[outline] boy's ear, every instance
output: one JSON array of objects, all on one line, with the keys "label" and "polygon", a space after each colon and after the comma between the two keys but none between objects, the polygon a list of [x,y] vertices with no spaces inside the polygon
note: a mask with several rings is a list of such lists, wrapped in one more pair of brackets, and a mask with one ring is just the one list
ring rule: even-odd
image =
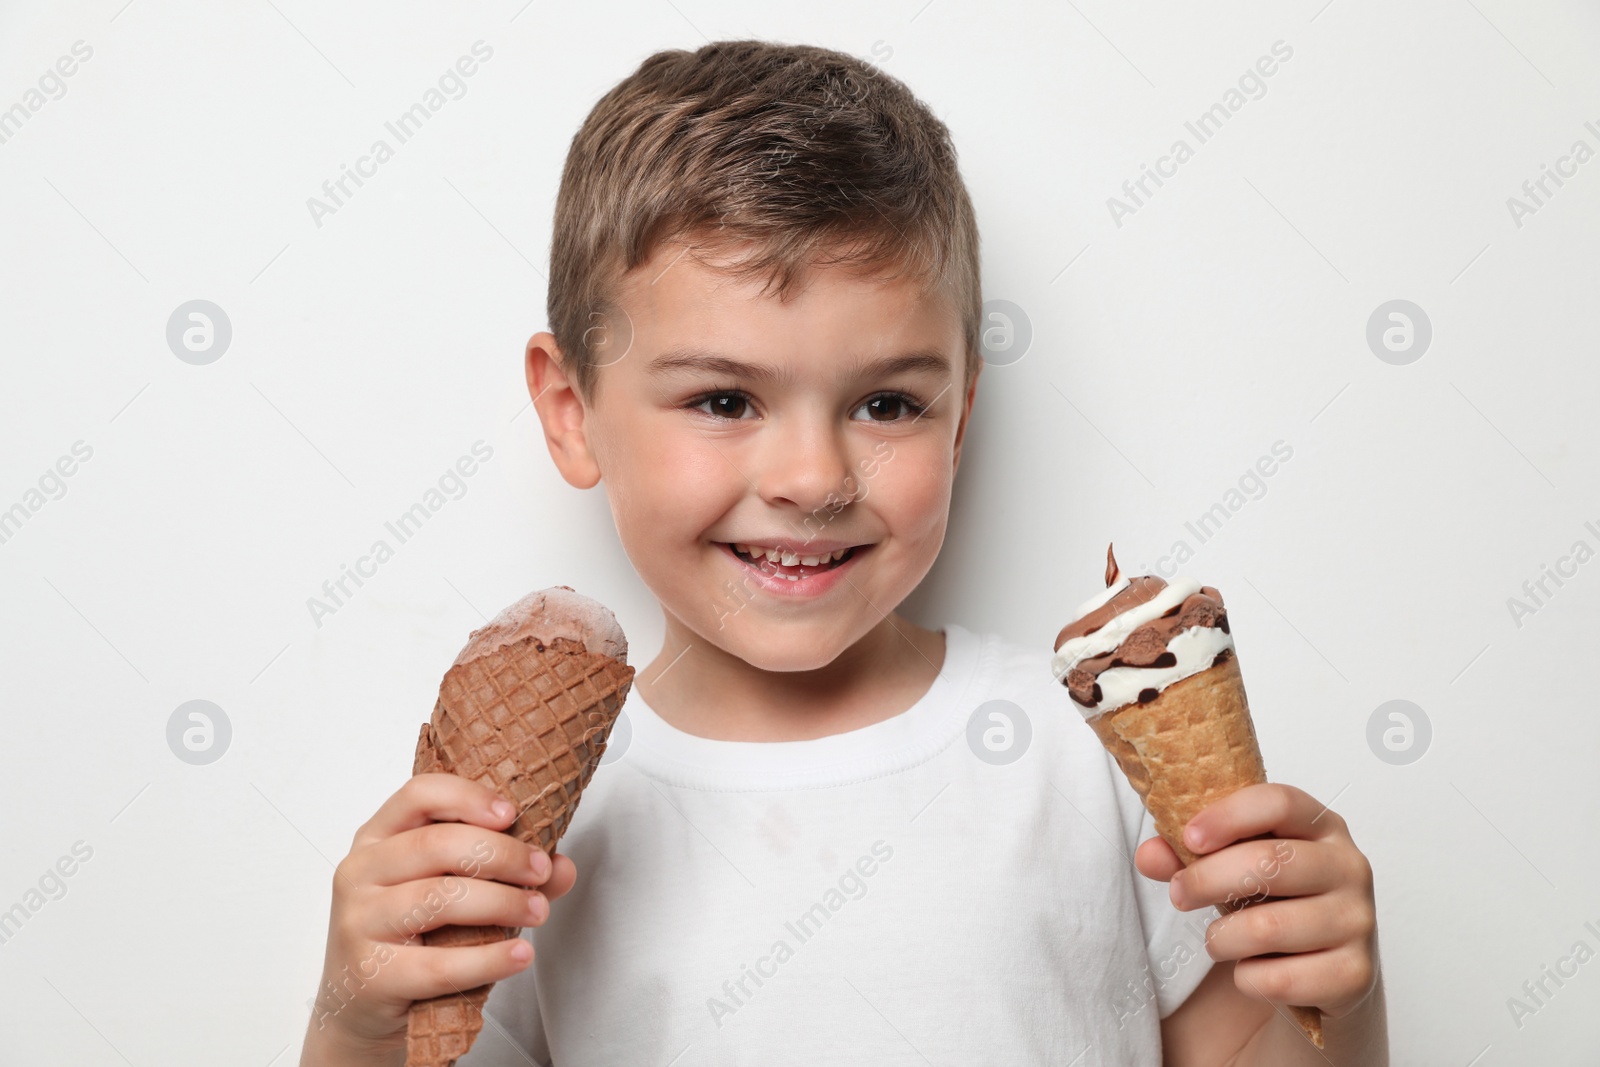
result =
[{"label": "boy's ear", "polygon": [[579,395],[563,370],[564,357],[553,334],[540,331],[528,341],[525,356],[525,370],[529,394],[542,425],[548,449],[563,478],[574,487],[585,489],[598,484],[601,472],[587,441],[585,430],[586,411]]},{"label": "boy's ear", "polygon": [[985,363],[981,358],[976,363],[966,390],[955,438],[952,468],[952,477],[958,468],[965,433],[974,402],[979,376]]}]

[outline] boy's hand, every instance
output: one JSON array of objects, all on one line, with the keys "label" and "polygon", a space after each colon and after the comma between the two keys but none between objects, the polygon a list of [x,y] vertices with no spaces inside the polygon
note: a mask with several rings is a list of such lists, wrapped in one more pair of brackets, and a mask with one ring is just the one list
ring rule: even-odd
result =
[{"label": "boy's hand", "polygon": [[1146,877],[1169,881],[1172,903],[1183,912],[1226,902],[1260,901],[1212,922],[1207,929],[1207,952],[1216,961],[1235,960],[1234,983],[1243,994],[1276,1003],[1318,1007],[1328,1017],[1340,1018],[1354,1011],[1377,981],[1375,900],[1371,865],[1351,839],[1345,820],[1300,789],[1282,784],[1260,784],[1244,788],[1201,811],[1184,828],[1184,845],[1201,857],[1185,869],[1171,847],[1158,836],[1142,843],[1135,855],[1136,866]]},{"label": "boy's hand", "polygon": [[556,854],[553,865],[542,851],[498,830],[512,823],[514,807],[486,787],[454,774],[428,773],[410,778],[356,833],[350,853],[336,867],[324,971],[309,1032],[320,1046],[377,1052],[403,1051],[409,1006],[413,1001],[465,990],[523,971],[532,958],[531,946],[519,937],[484,946],[434,947],[421,944],[420,932],[448,925],[539,926],[549,917],[549,903],[574,887],[577,869],[568,857]]}]

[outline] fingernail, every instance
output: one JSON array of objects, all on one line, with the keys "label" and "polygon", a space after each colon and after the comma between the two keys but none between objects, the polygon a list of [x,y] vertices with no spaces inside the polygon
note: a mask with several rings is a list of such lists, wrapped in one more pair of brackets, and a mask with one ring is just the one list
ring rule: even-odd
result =
[{"label": "fingernail", "polygon": [[533,951],[532,946],[525,940],[518,938],[517,943],[512,946],[510,950],[510,954],[513,960],[519,962],[528,960],[531,956]]},{"label": "fingernail", "polygon": [[548,877],[551,872],[551,862],[548,856],[541,850],[535,849],[531,857],[531,868],[535,876],[542,879]]},{"label": "fingernail", "polygon": [[503,819],[511,817],[515,813],[515,808],[510,802],[503,800],[496,800],[492,806],[492,811],[497,818]]},{"label": "fingernail", "polygon": [[1185,832],[1185,839],[1188,845],[1192,849],[1199,849],[1205,845],[1204,833],[1197,827],[1191,825]]}]

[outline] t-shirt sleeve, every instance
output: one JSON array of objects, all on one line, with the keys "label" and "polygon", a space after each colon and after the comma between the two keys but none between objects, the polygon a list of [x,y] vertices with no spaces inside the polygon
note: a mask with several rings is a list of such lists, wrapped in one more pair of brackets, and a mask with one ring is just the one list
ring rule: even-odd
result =
[{"label": "t-shirt sleeve", "polygon": [[[1214,907],[1182,912],[1171,904],[1168,882],[1153,880],[1134,870],[1136,901],[1143,930],[1148,967],[1160,1018],[1166,1018],[1182,1004],[1209,972],[1214,962],[1205,948],[1206,927],[1217,917]],[[1144,811],[1136,838],[1130,845],[1129,856],[1144,841],[1157,835],[1152,815]]]},{"label": "t-shirt sleeve", "polygon": [[[471,1049],[456,1061],[458,1067],[527,1067],[531,1064],[550,1067],[551,1061],[538,1004],[536,981],[537,960],[510,978],[495,983],[486,1002],[484,1025]],[[529,940],[529,930],[523,929],[522,937]]]}]

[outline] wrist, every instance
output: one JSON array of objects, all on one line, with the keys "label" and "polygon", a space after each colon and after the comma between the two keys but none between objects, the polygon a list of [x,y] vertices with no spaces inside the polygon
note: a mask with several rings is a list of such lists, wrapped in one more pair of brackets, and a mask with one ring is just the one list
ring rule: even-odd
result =
[{"label": "wrist", "polygon": [[323,1021],[319,1026],[319,1020],[314,1016],[309,1025],[299,1067],[405,1067],[406,1051],[403,1033],[397,1038],[378,1041],[352,1034],[332,1021]]}]

